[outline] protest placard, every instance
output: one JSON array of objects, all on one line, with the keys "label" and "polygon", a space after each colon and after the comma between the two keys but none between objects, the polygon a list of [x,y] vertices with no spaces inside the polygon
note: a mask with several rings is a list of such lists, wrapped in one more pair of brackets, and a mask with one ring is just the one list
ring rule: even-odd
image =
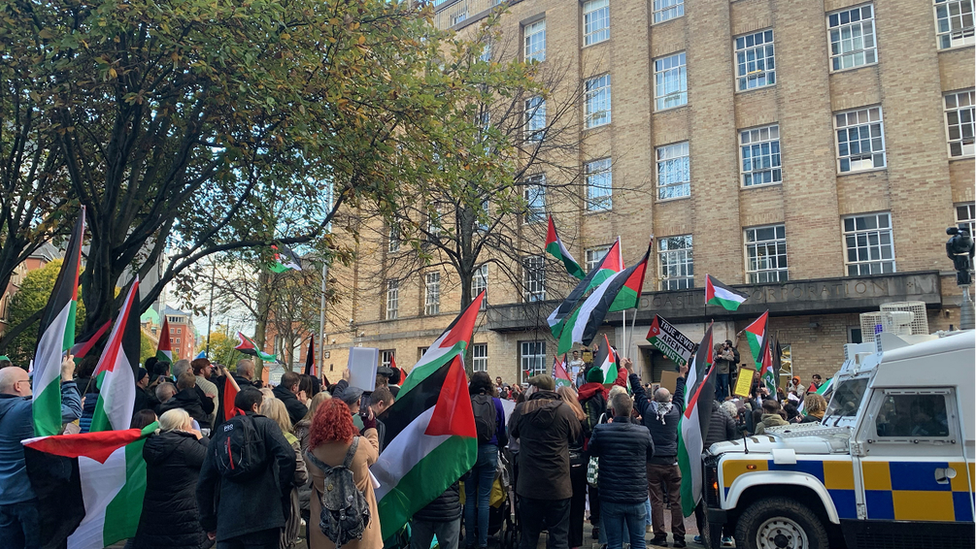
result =
[{"label": "protest placard", "polygon": [[694,348],[694,342],[687,337],[660,315],[655,315],[646,338],[649,342],[657,348],[668,358],[681,366],[688,364]]}]

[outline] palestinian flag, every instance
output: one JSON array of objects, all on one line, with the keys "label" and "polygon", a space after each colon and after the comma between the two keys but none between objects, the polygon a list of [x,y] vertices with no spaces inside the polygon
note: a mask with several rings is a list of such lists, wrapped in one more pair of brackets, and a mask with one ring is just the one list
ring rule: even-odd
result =
[{"label": "palestinian flag", "polygon": [[83,337],[83,341],[76,341],[75,345],[71,347],[69,354],[73,355],[76,359],[82,358],[93,348],[112,325],[112,321],[109,320],[94,332],[95,333],[88,337]]},{"label": "palestinian flag", "polygon": [[239,345],[234,348],[244,354],[257,357],[266,362],[277,362],[277,359],[275,355],[267,354],[260,350],[253,340],[244,335],[240,332],[236,332],[239,339]]},{"label": "palestinian flag", "polygon": [[62,426],[60,376],[60,370],[65,354],[75,343],[75,328],[78,293],[78,279],[80,270],[82,243],[85,230],[85,208],[82,207],[67,246],[65,257],[49,300],[45,308],[39,330],[39,337],[34,355],[34,366],[32,416],[35,435],[40,436],[54,435],[60,432]]},{"label": "palestinian flag", "polygon": [[306,361],[304,371],[304,375],[315,376],[314,370],[315,372],[314,360],[315,356],[314,345],[314,335],[311,335],[310,338],[309,345],[306,357]]},{"label": "palestinian flag", "polygon": [[771,337],[764,338],[762,348],[759,355],[761,360],[757,363],[760,373],[760,380],[769,391],[770,396],[776,396],[776,374],[774,367],[773,353],[770,343]]},{"label": "palestinian flag", "polygon": [[[380,418],[386,425],[385,447],[378,460],[370,469],[381,485],[375,492],[383,539],[389,539],[409,521],[414,514],[439,496],[475,464],[478,448],[476,430],[462,357],[464,353],[454,353],[449,360],[434,369],[423,377],[412,375],[414,382],[409,388],[405,386],[401,389],[395,402]],[[433,364],[424,364],[425,369]]]},{"label": "palestinian flag", "polygon": [[38,499],[40,522],[38,530],[42,549],[52,549],[66,545],[67,549],[99,549],[135,535],[141,513],[146,487],[146,464],[141,454],[145,441],[158,427],[158,422],[144,428],[41,437],[23,441],[27,473]]},{"label": "palestinian flag", "polygon": [[715,381],[712,375],[713,350],[712,343],[712,326],[709,325],[687,375],[684,397],[684,410],[679,420],[678,453],[678,462],[682,477],[680,490],[682,513],[684,517],[691,516],[701,497],[703,483],[702,472],[702,456],[704,440],[706,439],[715,395]]},{"label": "palestinian flag", "polygon": [[168,319],[164,316],[162,327],[160,333],[156,357],[159,362],[169,363],[172,364],[173,360],[170,329],[168,325]]},{"label": "palestinian flag", "polygon": [[554,360],[552,376],[554,377],[556,387],[565,386],[572,386],[572,380],[567,369],[566,356],[565,353],[562,360],[558,359],[558,355],[554,355]]},{"label": "palestinian flag", "polygon": [[603,384],[608,385],[612,384],[618,379],[618,362],[616,353],[611,346],[606,335],[604,335],[604,345],[599,348],[594,359],[593,364],[603,372],[604,379]]},{"label": "palestinian flag", "polygon": [[620,272],[610,274],[604,282],[597,287],[583,303],[567,320],[559,338],[557,352],[566,353],[571,349],[574,342],[580,342],[588,346],[595,337],[606,316],[609,312],[638,307],[650,251],[649,246],[647,252],[640,262]]},{"label": "palestinian flag", "polygon": [[750,324],[743,330],[758,368],[761,367],[761,353],[763,342],[765,338],[768,322],[768,309],[756,320]]},{"label": "palestinian flag", "polygon": [[557,234],[552,216],[550,215],[548,221],[548,229],[545,250],[564,264],[569,274],[577,278],[581,279],[585,278],[585,273],[579,263],[574,259]]},{"label": "palestinian flag", "polygon": [[470,343],[478,313],[486,291],[482,291],[460,314],[448,327],[430,346],[403,381],[398,395],[402,396],[406,392],[423,382],[425,378],[439,371],[444,365],[449,363],[455,356],[463,355]]},{"label": "palestinian flag", "polygon": [[141,338],[139,312],[139,280],[137,276],[133,281],[123,306],[119,313],[108,341],[93,374],[99,389],[99,394],[92,419],[90,430],[92,432],[128,429],[131,423],[136,393],[136,377],[139,366],[139,357]]},{"label": "palestinian flag", "polygon": [[238,411],[235,405],[235,400],[237,395],[240,391],[240,387],[232,375],[228,373],[224,378],[224,384],[223,391],[220,397],[220,402],[223,421],[238,415]]},{"label": "palestinian flag", "polygon": [[271,246],[274,253],[274,263],[269,267],[272,272],[281,273],[291,270],[302,271],[301,258],[295,252],[283,244],[281,246],[273,245]]},{"label": "palestinian flag", "polygon": [[[601,261],[570,293],[557,309],[552,312],[547,319],[554,337],[559,338],[565,327],[565,321],[581,301],[587,292],[597,287],[613,274],[622,270],[623,266],[622,260],[619,250],[619,241],[615,241]],[[560,347],[560,353],[567,352]]]},{"label": "palestinian flag", "polygon": [[706,304],[718,305],[728,311],[736,311],[740,304],[746,300],[748,296],[745,294],[725,285],[710,275],[706,275],[706,285],[705,294]]}]

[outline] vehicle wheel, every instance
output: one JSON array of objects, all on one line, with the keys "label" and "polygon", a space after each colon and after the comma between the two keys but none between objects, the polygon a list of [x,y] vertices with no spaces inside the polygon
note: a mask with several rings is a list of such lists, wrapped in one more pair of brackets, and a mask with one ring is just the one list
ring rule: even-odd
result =
[{"label": "vehicle wheel", "polygon": [[739,518],[736,526],[735,535],[737,547],[747,549],[829,549],[828,534],[819,516],[805,505],[786,498],[769,498],[755,502],[746,509]]}]

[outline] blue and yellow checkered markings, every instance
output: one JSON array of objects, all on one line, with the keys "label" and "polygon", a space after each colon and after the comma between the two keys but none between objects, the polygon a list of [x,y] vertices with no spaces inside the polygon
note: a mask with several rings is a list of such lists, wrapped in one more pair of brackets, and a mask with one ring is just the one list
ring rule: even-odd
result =
[{"label": "blue and yellow checkered markings", "polygon": [[[739,476],[747,473],[757,471],[785,471],[809,474],[821,481],[831,497],[839,517],[843,519],[850,518],[857,519],[853,464],[851,460],[799,460],[794,464],[789,465],[775,464],[773,460],[761,461],[749,461],[743,460],[724,462],[723,481],[726,497],[733,482]],[[746,465],[754,465],[754,469],[748,469]]]},{"label": "blue and yellow checkered markings", "polygon": [[[969,487],[965,463],[928,461],[924,462],[883,461],[863,461],[862,466],[867,514],[867,519],[878,520],[940,521],[973,521],[972,494]],[[951,467],[957,471],[956,477],[945,483],[936,482],[935,469]]]}]

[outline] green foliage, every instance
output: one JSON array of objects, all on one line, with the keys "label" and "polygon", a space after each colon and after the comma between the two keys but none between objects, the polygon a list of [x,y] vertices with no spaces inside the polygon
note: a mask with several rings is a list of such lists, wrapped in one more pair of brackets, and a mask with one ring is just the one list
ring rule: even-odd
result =
[{"label": "green foliage", "polygon": [[146,334],[147,333],[141,332],[140,336],[140,363],[144,365],[148,358],[156,356],[156,347]]},{"label": "green foliage", "polygon": [[[234,349],[238,343],[236,338],[229,337],[222,332],[212,332],[210,335],[210,348],[209,357],[212,362],[221,364],[226,366],[232,370],[236,370],[236,361],[245,357],[247,356]],[[198,352],[206,350],[206,343],[196,352]]]},{"label": "green foliage", "polygon": [[[11,325],[15,326],[46,306],[49,300],[62,264],[62,260],[58,259],[49,263],[42,268],[28,272],[24,277],[19,289],[10,299],[9,320]],[[13,340],[8,348],[7,354],[15,364],[21,364],[26,366],[33,357],[38,339],[38,323],[20,333],[18,337]],[[84,304],[79,300],[76,316],[76,335],[82,335],[81,328],[84,322],[86,315]]]}]

